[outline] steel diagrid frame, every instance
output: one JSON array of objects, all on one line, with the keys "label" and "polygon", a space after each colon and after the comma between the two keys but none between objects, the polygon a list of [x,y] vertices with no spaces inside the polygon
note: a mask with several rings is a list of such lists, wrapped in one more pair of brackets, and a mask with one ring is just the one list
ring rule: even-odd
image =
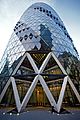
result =
[{"label": "steel diagrid frame", "polygon": [[65,92],[68,79],[68,76],[66,76],[63,81],[62,87],[60,93],[57,104],[57,112],[61,112],[60,111],[62,104],[64,96],[64,94]]},{"label": "steel diagrid frame", "polygon": [[16,104],[17,109],[19,110],[21,105],[20,100],[20,99],[17,88],[16,83],[14,77],[9,78],[11,79],[13,91]]},{"label": "steel diagrid frame", "polygon": [[[25,108],[29,100],[29,98],[31,97],[33,91],[38,81],[39,80],[44,90],[44,91],[47,91],[45,92],[49,100],[49,101],[51,105],[54,106],[55,110],[57,110],[57,106],[56,106],[56,103],[50,91],[50,92],[48,87],[45,81],[44,81],[44,79],[42,79],[43,77],[39,74],[42,73],[45,68],[44,66],[46,66],[46,64],[47,64],[51,56],[51,52],[47,56],[42,65],[38,71],[38,69],[33,59],[29,53],[27,53],[27,57],[30,62],[36,74],[37,73],[38,75],[37,75],[37,79],[38,79],[36,83],[36,79],[35,79],[36,77],[34,79],[29,89],[28,90],[22,102],[21,107],[20,106],[19,112]],[[43,81],[43,83],[41,81]],[[44,83],[44,84],[43,83]]]},{"label": "steel diagrid frame", "polygon": [[[59,98],[57,104],[57,108],[59,113],[60,111],[63,100],[64,95],[67,83],[67,81],[70,85],[77,98],[80,104],[80,96],[77,90],[69,76],[67,74],[65,70],[59,61],[53,53],[52,51],[52,55],[54,59],[57,63],[60,68],[65,75],[67,75],[64,79],[61,91],[60,92]],[[66,77],[67,77],[67,78],[66,79]]]},{"label": "steel diagrid frame", "polygon": [[[9,86],[11,82],[11,81],[10,77],[3,89],[0,95],[0,102],[1,102]],[[12,74],[12,76],[16,73],[22,63],[26,56],[26,54],[25,52],[22,58],[14,70]]]},{"label": "steel diagrid frame", "polygon": [[[80,103],[80,96],[74,85],[71,80],[68,76],[66,72],[61,64],[54,54],[51,52],[50,52],[45,59],[42,64],[39,70],[35,63],[33,59],[29,53],[27,53],[25,54],[20,62],[15,69],[13,73],[14,73],[13,75],[15,74],[18,69],[25,58],[27,56],[28,59],[34,70],[37,75],[34,79],[24,98],[21,104],[20,101],[20,100],[16,84],[15,80],[12,76],[11,78],[10,81],[11,79],[14,94],[16,105],[18,112],[22,111],[26,106],[32,94],[32,93],[34,90],[37,84],[38,80],[39,80],[44,90],[51,105],[52,106],[54,106],[54,109],[58,112],[60,112],[61,107],[63,100],[66,87],[68,81],[73,90],[76,96]],[[62,86],[59,97],[58,102],[56,103],[54,98],[51,93],[43,77],[40,75],[44,70],[47,64],[51,57],[52,56],[60,68],[65,75],[66,73],[66,77],[64,78]],[[6,91],[10,83],[11,82],[8,82],[3,91],[4,95]]]},{"label": "steel diagrid frame", "polygon": [[80,102],[80,96],[76,88],[70,78],[68,76],[68,81],[75,94],[79,102]]}]

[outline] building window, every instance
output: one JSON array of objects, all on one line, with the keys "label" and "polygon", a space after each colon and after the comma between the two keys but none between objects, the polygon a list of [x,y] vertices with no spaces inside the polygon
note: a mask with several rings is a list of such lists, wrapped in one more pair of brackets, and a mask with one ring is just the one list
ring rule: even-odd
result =
[{"label": "building window", "polygon": [[16,35],[18,35],[18,32],[16,32]]},{"label": "building window", "polygon": [[64,30],[67,30],[65,28],[64,26]]},{"label": "building window", "polygon": [[16,22],[19,24],[21,22]]},{"label": "building window", "polygon": [[36,38],[39,36],[34,36]]},{"label": "building window", "polygon": [[22,30],[25,31],[25,29]]},{"label": "building window", "polygon": [[33,34],[31,33],[30,32],[29,38],[32,39],[33,38]]},{"label": "building window", "polygon": [[14,31],[16,31],[15,28]]},{"label": "building window", "polygon": [[23,38],[24,37],[20,37],[20,41],[22,42]]},{"label": "building window", "polygon": [[67,34],[65,33],[64,33],[65,35]]},{"label": "building window", "polygon": [[39,8],[42,10],[42,7]]},{"label": "building window", "polygon": [[48,13],[48,10],[46,10],[46,13]]},{"label": "building window", "polygon": [[18,26],[18,23],[15,25]]},{"label": "building window", "polygon": [[50,16],[52,19],[52,14]]},{"label": "building window", "polygon": [[51,11],[48,12],[51,14]]},{"label": "building window", "polygon": [[55,17],[54,18],[55,20]]},{"label": "building window", "polygon": [[21,25],[23,26],[23,22]]},{"label": "building window", "polygon": [[69,35],[66,36],[69,38]]},{"label": "building window", "polygon": [[60,22],[58,25],[60,26]]},{"label": "building window", "polygon": [[58,20],[58,18],[55,19]]},{"label": "building window", "polygon": [[46,15],[49,16],[49,14]]},{"label": "building window", "polygon": [[42,9],[39,10],[42,12]]},{"label": "building window", "polygon": [[14,27],[17,29],[18,29],[18,27]]},{"label": "building window", "polygon": [[21,33],[21,30],[18,32]]},{"label": "building window", "polygon": [[43,9],[43,12],[45,12],[45,9]]},{"label": "building window", "polygon": [[61,27],[63,28],[62,24]]},{"label": "building window", "polygon": [[29,30],[30,27],[25,28],[28,30]]},{"label": "building window", "polygon": [[27,40],[28,36],[26,35],[25,34],[24,39]]}]

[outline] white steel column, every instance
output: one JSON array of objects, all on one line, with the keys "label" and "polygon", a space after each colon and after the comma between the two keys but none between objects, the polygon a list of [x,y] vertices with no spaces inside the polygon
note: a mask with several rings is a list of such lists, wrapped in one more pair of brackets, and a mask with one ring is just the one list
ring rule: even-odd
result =
[{"label": "white steel column", "polygon": [[42,86],[47,97],[52,107],[53,105],[54,107],[54,108],[57,112],[57,106],[55,101],[48,87],[46,83],[41,75],[39,75],[39,80]]},{"label": "white steel column", "polygon": [[53,53],[52,51],[52,55],[54,59],[64,74],[67,75],[66,71],[65,70],[59,61]]},{"label": "white steel column", "polygon": [[42,73],[46,66],[51,57],[51,52],[50,52],[45,59],[42,64],[39,70],[39,73]]},{"label": "white steel column", "polygon": [[31,85],[24,98],[22,102],[21,106],[19,110],[19,112],[25,108],[31,96],[33,91],[34,91],[34,87],[35,88],[38,81],[39,75],[37,75],[34,79]]},{"label": "white steel column", "polygon": [[20,61],[13,72],[12,75],[14,75],[17,71],[25,58],[27,54],[28,53],[25,53]]},{"label": "white steel column", "polygon": [[80,96],[76,88],[70,78],[68,76],[68,81],[70,85],[76,96],[79,102],[80,102]]},{"label": "white steel column", "polygon": [[27,57],[33,68],[36,74],[37,72],[38,74],[38,69],[33,59],[29,53],[27,53]]},{"label": "white steel column", "polygon": [[15,81],[15,80],[12,76],[11,79],[13,90],[14,95],[15,99],[16,105],[18,112],[21,112],[19,110],[21,105],[20,100],[20,99],[17,88]]},{"label": "white steel column", "polygon": [[10,84],[11,80],[9,79],[6,84],[3,90],[0,95],[0,102],[1,102],[8,88]]},{"label": "white steel column", "polygon": [[[0,102],[1,102],[9,86],[11,81],[11,80],[10,78],[7,82],[0,95]],[[26,57],[26,53],[25,53],[20,61],[13,72],[12,75],[14,75],[17,71],[25,58]]]},{"label": "white steel column", "polygon": [[64,78],[62,86],[59,97],[57,104],[58,113],[59,111],[60,113],[60,111],[62,104],[64,96],[64,94],[65,92],[68,79],[68,76]]}]

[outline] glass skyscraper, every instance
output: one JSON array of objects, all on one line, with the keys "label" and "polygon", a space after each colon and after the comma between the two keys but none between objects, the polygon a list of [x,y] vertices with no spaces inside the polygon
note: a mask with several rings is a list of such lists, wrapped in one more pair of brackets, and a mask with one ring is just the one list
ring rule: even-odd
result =
[{"label": "glass skyscraper", "polygon": [[[14,106],[16,105],[19,112],[26,106],[33,106],[31,107],[42,106],[44,107],[49,106],[54,106],[55,109],[59,112],[61,106],[75,106],[79,104],[80,100],[79,101],[80,95],[79,96],[80,90],[80,63],[78,53],[73,43],[73,41],[65,27],[62,20],[60,18],[54,10],[54,9],[47,5],[47,4],[38,2],[32,5],[26,10],[19,20],[14,28],[13,32],[7,46],[1,61],[0,66],[0,99],[1,105],[8,106]],[[61,101],[61,99],[63,101],[63,105]],[[66,80],[67,78],[67,82],[65,82]]]}]

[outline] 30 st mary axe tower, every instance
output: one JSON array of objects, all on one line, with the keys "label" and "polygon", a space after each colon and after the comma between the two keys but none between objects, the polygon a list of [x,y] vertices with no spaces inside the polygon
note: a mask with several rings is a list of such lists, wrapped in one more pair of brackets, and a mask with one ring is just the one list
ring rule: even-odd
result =
[{"label": "30 st mary axe tower", "polygon": [[53,8],[52,8],[48,5],[47,4],[38,2],[30,6],[23,14],[20,19],[15,26],[12,34],[5,51],[0,64],[0,100],[1,104],[11,106],[16,106],[18,111],[19,112],[26,108],[26,106],[32,106],[30,107],[38,106],[42,106],[44,107],[49,106],[54,107],[54,109],[59,113],[62,106],[62,105],[66,105],[66,104],[70,106],[78,104],[80,101],[80,94],[79,96],[80,88],[80,83],[79,79],[80,75],[80,69],[79,65],[80,65],[78,53],[69,34],[64,25],[63,22],[57,14]]}]

